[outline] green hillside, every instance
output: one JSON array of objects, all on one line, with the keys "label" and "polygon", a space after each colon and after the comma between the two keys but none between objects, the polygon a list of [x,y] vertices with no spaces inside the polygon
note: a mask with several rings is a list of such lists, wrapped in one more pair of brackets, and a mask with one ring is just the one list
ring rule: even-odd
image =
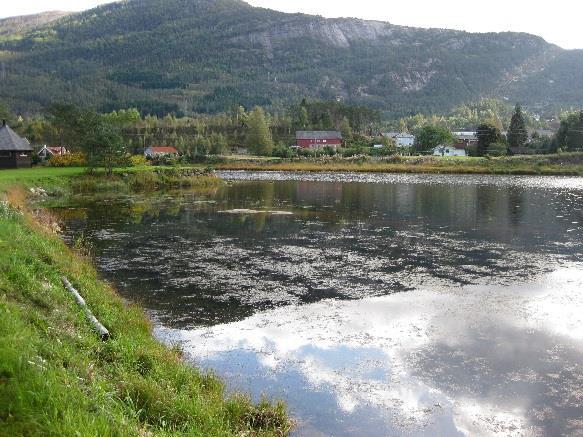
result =
[{"label": "green hillside", "polygon": [[30,30],[46,25],[70,14],[66,12],[53,11],[32,15],[20,16],[0,19],[0,40],[6,38],[16,38]]},{"label": "green hillside", "polygon": [[214,112],[225,110],[236,104],[279,107],[305,96],[324,99],[341,99],[347,102],[368,105],[394,115],[405,115],[417,112],[443,112],[459,104],[482,97],[517,99],[527,106],[544,107],[579,105],[583,102],[583,87],[574,85],[583,83],[583,52],[565,51],[535,36],[515,33],[477,34],[446,30],[411,28],[355,19],[329,19],[299,14],[288,14],[252,7],[239,0],[131,0],[112,4],[69,16],[28,31],[24,37],[0,39],[0,97],[18,111],[35,112],[55,101],[66,101],[107,110],[134,106],[151,113],[203,111]]}]

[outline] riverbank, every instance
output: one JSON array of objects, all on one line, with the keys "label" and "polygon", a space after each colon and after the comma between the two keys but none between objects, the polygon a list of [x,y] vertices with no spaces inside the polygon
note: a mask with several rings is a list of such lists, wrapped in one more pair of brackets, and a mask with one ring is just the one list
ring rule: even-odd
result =
[{"label": "riverbank", "polygon": [[[150,322],[141,309],[122,300],[113,288],[100,279],[90,261],[69,249],[54,231],[58,226],[44,210],[29,208],[27,187],[44,187],[48,192],[63,189],[70,179],[82,175],[83,169],[38,169],[0,172],[0,341],[0,435],[13,435],[286,435],[291,426],[283,404],[253,403],[244,395],[227,396],[222,382],[212,375],[203,374],[182,362],[179,350],[170,350],[153,339]],[[61,277],[66,276],[82,294],[95,315],[110,331],[112,337],[106,342],[101,341],[72,297],[62,285]],[[122,174],[114,178],[124,180],[130,178]]]},{"label": "riverbank", "polygon": [[213,166],[220,170],[275,171],[329,172],[427,173],[438,174],[489,174],[512,175],[552,175],[583,176],[583,153],[570,153],[566,154],[527,156],[482,158],[462,157],[445,157],[423,156],[403,157],[399,156],[383,158],[360,157],[350,158],[324,157],[316,159],[298,159],[274,161],[255,160],[251,157],[247,159],[226,160]]}]

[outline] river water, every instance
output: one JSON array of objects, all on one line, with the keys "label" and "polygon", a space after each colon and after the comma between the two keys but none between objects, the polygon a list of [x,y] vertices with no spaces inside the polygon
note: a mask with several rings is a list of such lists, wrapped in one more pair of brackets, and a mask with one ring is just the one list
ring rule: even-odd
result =
[{"label": "river water", "polygon": [[90,242],[100,272],[117,287],[125,298],[143,305],[156,323],[156,335],[164,342],[180,345],[191,362],[224,378],[229,390],[285,400],[296,422],[295,434],[312,436],[375,435],[583,435],[583,178],[541,177],[270,173],[224,172],[228,186],[207,192],[182,191],[135,196],[77,197],[65,208],[55,209],[65,223],[65,239]]}]

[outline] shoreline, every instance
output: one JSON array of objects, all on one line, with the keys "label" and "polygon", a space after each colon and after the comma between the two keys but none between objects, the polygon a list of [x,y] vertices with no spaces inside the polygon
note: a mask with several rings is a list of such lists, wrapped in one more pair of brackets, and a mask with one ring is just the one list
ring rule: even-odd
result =
[{"label": "shoreline", "polygon": [[[78,430],[97,435],[181,435],[187,433],[210,435],[288,435],[292,425],[283,403],[263,401],[255,404],[244,394],[227,395],[222,381],[211,374],[203,373],[183,360],[181,352],[160,343],[153,334],[153,325],[141,308],[122,299],[113,287],[100,278],[89,258],[66,245],[58,234],[58,225],[46,209],[32,207],[30,187],[59,194],[83,170],[36,172],[15,172],[13,182],[4,172],[0,174],[0,259],[2,292],[0,300],[0,434],[14,435],[43,434],[72,435]],[[61,282],[63,276],[67,277],[80,292],[97,318],[112,334],[106,343],[100,339]]]},{"label": "shoreline", "polygon": [[552,155],[529,157],[471,158],[412,157],[397,157],[381,160],[367,158],[353,159],[324,159],[320,161],[310,160],[282,160],[278,162],[267,162],[252,159],[220,162],[212,166],[217,170],[270,171],[310,172],[335,172],[344,173],[351,172],[421,174],[464,174],[487,175],[522,175],[533,176],[537,175],[560,176],[583,176],[583,154]]}]

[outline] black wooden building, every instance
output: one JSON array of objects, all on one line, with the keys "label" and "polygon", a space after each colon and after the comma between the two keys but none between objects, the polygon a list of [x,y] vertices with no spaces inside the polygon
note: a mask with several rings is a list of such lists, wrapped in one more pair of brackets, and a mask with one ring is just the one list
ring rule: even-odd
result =
[{"label": "black wooden building", "polygon": [[0,129],[0,169],[31,167],[32,163],[32,148],[28,141],[15,133],[6,123],[3,119]]}]

